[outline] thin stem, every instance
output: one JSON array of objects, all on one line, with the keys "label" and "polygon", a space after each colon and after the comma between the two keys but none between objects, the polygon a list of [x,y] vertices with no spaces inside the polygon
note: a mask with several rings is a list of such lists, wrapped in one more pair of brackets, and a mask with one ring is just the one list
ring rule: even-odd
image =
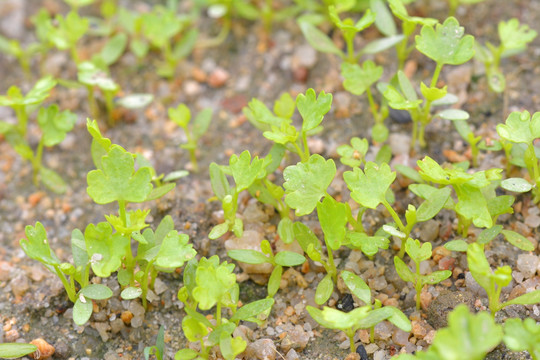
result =
[{"label": "thin stem", "polygon": [[347,62],[352,64],[356,63],[356,59],[354,49],[354,37],[347,36],[345,38],[347,49],[347,56],[346,60]]},{"label": "thin stem", "polygon": [[307,136],[306,132],[302,132],[302,139],[304,150],[304,160],[301,162],[305,162],[309,160],[310,154],[310,153],[307,141]]},{"label": "thin stem", "polygon": [[17,129],[19,133],[22,137],[26,137],[28,119],[28,115],[26,111],[26,107],[23,105],[16,105],[18,106],[13,106],[14,111],[15,109],[16,116],[18,120],[18,124]]},{"label": "thin stem", "polygon": [[145,268],[144,273],[141,284],[142,294],[142,300],[143,306],[146,310],[147,308],[147,300],[146,296],[148,291],[148,278],[150,271],[153,267],[153,264],[155,260],[151,260],[153,261],[148,262]]},{"label": "thin stem", "polygon": [[331,270],[331,273],[330,273],[333,279],[334,283],[337,283],[337,271],[334,260],[332,251],[330,247],[326,243],[327,248],[328,258],[328,264]]},{"label": "thin stem", "polygon": [[205,48],[217,46],[223,43],[227,37],[230,31],[231,27],[231,21],[230,16],[225,16],[224,21],[221,29],[217,36],[213,38],[203,40],[197,43],[196,48]]},{"label": "thin stem", "polygon": [[89,85],[87,85],[88,99],[89,109],[91,114],[93,118],[97,120],[99,117],[99,110],[95,97],[94,90],[93,86]]},{"label": "thin stem", "polygon": [[216,309],[216,326],[220,326],[221,325],[221,321],[222,315],[221,317],[222,306],[220,302],[217,302]]},{"label": "thin stem", "polygon": [[401,220],[398,215],[388,202],[389,201],[384,200],[382,203],[391,215],[394,220],[398,226],[400,230],[400,231],[404,232],[406,231],[406,227],[405,226]]},{"label": "thin stem", "polygon": [[33,159],[32,158],[33,176],[33,181],[35,186],[39,185],[38,184],[38,175],[40,171],[42,163],[42,157],[44,144],[43,141],[43,136],[40,140],[39,144]]},{"label": "thin stem", "polygon": [[199,170],[198,164],[197,160],[196,155],[196,150],[194,149],[189,149],[190,159],[190,161],[192,165],[192,169],[196,174]]},{"label": "thin stem", "polygon": [[72,303],[75,303],[77,299],[75,291],[75,288],[70,286],[70,284],[63,273],[61,271],[58,266],[54,266],[54,268],[55,272],[60,279],[67,293],[69,298]]},{"label": "thin stem", "polygon": [[368,87],[366,90],[366,95],[367,93],[368,100],[372,114],[374,118],[376,124],[380,123],[381,122],[380,115],[377,109],[377,105],[376,105],[370,88]]}]

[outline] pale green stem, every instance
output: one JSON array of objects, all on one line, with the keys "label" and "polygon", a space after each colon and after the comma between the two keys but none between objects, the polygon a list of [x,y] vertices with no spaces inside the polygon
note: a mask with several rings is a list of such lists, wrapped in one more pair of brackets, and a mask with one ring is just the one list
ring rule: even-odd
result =
[{"label": "pale green stem", "polygon": [[77,299],[76,295],[75,288],[70,286],[70,284],[63,273],[61,271],[58,267],[59,266],[54,266],[55,271],[57,275],[60,279],[67,293],[69,298],[72,303],[75,303]]}]

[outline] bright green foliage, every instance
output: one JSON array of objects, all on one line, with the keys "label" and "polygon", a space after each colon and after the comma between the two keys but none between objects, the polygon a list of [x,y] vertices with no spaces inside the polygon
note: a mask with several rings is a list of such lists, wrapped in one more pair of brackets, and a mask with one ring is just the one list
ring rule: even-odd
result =
[{"label": "bright green foliage", "polygon": [[263,240],[260,245],[261,251],[245,249],[238,249],[228,251],[227,255],[234,260],[250,264],[261,264],[268,263],[272,264],[274,268],[269,278],[267,287],[268,291],[267,297],[271,298],[276,294],[279,289],[284,266],[291,267],[303,264],[306,260],[304,256],[295,252],[287,251],[281,251],[274,254],[268,240]]},{"label": "bright green foliage", "polygon": [[391,171],[389,164],[384,163],[379,166],[372,162],[368,162],[363,171],[359,168],[354,168],[352,172],[348,171],[344,173],[344,178],[351,192],[351,197],[360,204],[368,208],[374,209],[380,204],[388,203],[386,199],[386,193],[395,179],[396,173]]},{"label": "bright green foliage", "polygon": [[384,120],[387,115],[387,108],[379,106],[375,103],[370,87],[381,78],[383,72],[383,68],[374,64],[371,60],[366,60],[361,67],[355,63],[342,63],[341,72],[342,76],[344,79],[343,85],[346,90],[356,95],[361,95],[366,91],[371,111],[375,120],[375,125],[372,129],[372,136],[375,142],[384,142],[388,136],[388,130],[384,124]]},{"label": "bright green foliage", "polygon": [[[337,8],[338,4],[327,7],[330,19],[335,27],[339,29],[345,41],[347,50],[345,52],[338,48],[329,37],[309,22],[299,20],[299,25],[307,41],[317,50],[326,53],[332,53],[338,55],[342,60],[352,64],[356,62],[364,54],[373,54],[387,49],[393,46],[397,43],[402,40],[403,36],[399,35],[394,35],[384,38],[375,40],[369,43],[361,50],[357,53],[354,48],[354,39],[356,35],[367,28],[376,21],[376,14],[369,9],[364,14],[356,23],[352,18],[340,19]],[[390,23],[390,21],[385,23],[387,29]]]},{"label": "bright green foliage", "polygon": [[540,290],[535,290],[503,303],[500,302],[500,295],[503,287],[507,286],[512,281],[512,269],[508,266],[499,267],[494,271],[492,271],[484,253],[483,245],[475,243],[470,245],[467,250],[467,258],[471,274],[477,282],[486,292],[488,297],[490,310],[493,316],[500,310],[508,305],[519,304],[524,305],[540,303]]},{"label": "bright green foliage", "polygon": [[365,160],[365,156],[368,150],[369,145],[367,139],[361,139],[357,137],[353,137],[350,141],[351,146],[346,144],[340,145],[337,149],[337,153],[341,156],[340,161],[345,165],[352,167],[359,167],[363,164]]},{"label": "bright green foliage", "polygon": [[319,201],[325,194],[336,173],[336,167],[333,160],[326,160],[318,154],[313,154],[307,162],[301,162],[296,165],[289,166],[284,170],[283,175],[285,182],[283,185],[286,191],[286,195],[285,200],[286,204],[295,210],[297,216],[309,214],[313,211]]},{"label": "bright green foliage", "polygon": [[[85,239],[80,231],[74,230],[72,234],[71,244],[73,253],[74,264],[61,262],[50,247],[45,229],[41,223],[37,222],[34,228],[30,225],[25,228],[26,239],[20,239],[20,245],[24,252],[31,258],[39,261],[48,269],[59,277],[69,297],[70,301],[74,303],[73,314],[74,322],[78,325],[83,325],[88,321],[93,311],[92,303],[91,299],[98,300],[106,299],[112,296],[112,292],[107,286],[100,284],[89,284],[89,271],[91,263],[98,260],[97,256],[90,255],[85,244]],[[78,292],[75,283],[76,281],[80,289]]]},{"label": "bright green foliage", "polygon": [[196,173],[198,170],[198,165],[196,155],[196,151],[198,146],[198,142],[207,131],[209,127],[212,116],[212,109],[205,109],[198,113],[192,124],[190,124],[191,118],[191,112],[185,104],[181,104],[176,108],[169,108],[168,112],[169,118],[184,130],[187,139],[187,143],[181,145],[181,147],[188,150],[190,154],[190,158],[193,169]]},{"label": "bright green foliage", "polygon": [[405,282],[412,282],[415,287],[416,293],[416,308],[420,310],[420,294],[425,284],[436,284],[446,279],[453,274],[450,270],[435,271],[430,274],[424,275],[420,275],[420,263],[431,258],[432,252],[432,248],[431,243],[425,243],[421,245],[419,240],[414,240],[409,237],[405,243],[405,248],[407,253],[415,263],[415,272],[412,272],[402,259],[397,256],[394,257],[394,262],[397,273]]},{"label": "bright green foliage", "polygon": [[[244,351],[247,345],[241,337],[232,337],[233,332],[240,321],[248,321],[262,324],[262,318],[267,316],[274,303],[272,297],[252,302],[237,309],[239,289],[234,272],[234,265],[226,262],[219,263],[219,257],[215,255],[208,259],[203,257],[198,263],[194,258],[188,263],[184,271],[184,286],[178,291],[178,299],[186,304],[185,309],[187,314],[182,321],[182,329],[187,339],[191,342],[200,342],[200,351],[185,349],[178,351],[174,359],[208,359],[210,351],[214,346],[219,345],[223,357],[227,360],[234,360],[236,356]],[[202,310],[209,310],[216,305],[216,310],[214,315],[215,323],[210,322],[205,316],[197,312],[197,306]],[[229,307],[233,314],[229,319],[222,319],[222,307]]]},{"label": "bright green foliage", "polygon": [[106,222],[102,222],[97,225],[89,224],[86,229],[84,235],[87,251],[91,260],[92,269],[97,276],[104,277],[108,277],[120,267],[122,263],[122,257],[127,253],[130,243],[129,238],[119,233],[114,234],[110,224]]},{"label": "bright green foliage", "polygon": [[540,326],[531,318],[527,318],[523,320],[516,318],[512,318],[506,320],[503,326],[504,332],[503,341],[508,348],[513,351],[528,351],[533,360],[537,360],[540,359]]},{"label": "bright green foliage", "polygon": [[156,340],[156,345],[153,346],[149,346],[145,347],[143,353],[145,357],[145,360],[149,360],[150,359],[150,355],[154,355],[156,358],[156,360],[163,360],[165,348],[164,336],[165,330],[163,326],[163,324],[159,329]]},{"label": "bright green foliage", "polygon": [[491,90],[499,93],[505,91],[506,83],[505,77],[500,68],[500,62],[502,58],[508,57],[525,51],[527,47],[528,43],[532,42],[537,36],[537,32],[525,24],[521,24],[517,18],[513,18],[507,21],[501,21],[498,25],[498,32],[500,43],[498,47],[487,41],[485,46],[478,44],[476,51],[476,57],[485,64],[488,83]]},{"label": "bright green foliage", "polygon": [[37,350],[37,346],[32,344],[22,343],[0,343],[0,358],[5,359],[13,359],[22,357],[29,354],[33,353]]},{"label": "bright green foliage", "polygon": [[87,32],[89,28],[89,20],[83,17],[80,17],[76,12],[71,11],[64,17],[61,15],[57,15],[54,20],[52,19],[45,23],[45,29],[44,29],[47,40],[60,50],[70,50],[71,56],[73,61],[78,64],[79,62],[79,58],[76,47],[78,42]]}]

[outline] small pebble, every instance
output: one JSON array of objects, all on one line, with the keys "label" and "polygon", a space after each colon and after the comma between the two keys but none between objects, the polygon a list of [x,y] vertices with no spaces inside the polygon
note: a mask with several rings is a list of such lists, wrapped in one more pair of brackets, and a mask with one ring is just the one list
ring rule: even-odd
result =
[{"label": "small pebble", "polygon": [[55,352],[55,348],[42,338],[38,338],[32,341],[29,343],[35,345],[38,349],[37,351],[31,354],[31,358],[38,360],[42,360],[50,358]]},{"label": "small pebble", "polygon": [[525,278],[530,278],[534,276],[537,270],[539,264],[539,260],[538,256],[530,254],[519,254],[517,261],[517,269],[522,273]]},{"label": "small pebble", "polygon": [[409,332],[406,332],[400,329],[395,329],[392,335],[392,339],[394,343],[401,346],[405,346],[409,341],[408,341],[410,334]]},{"label": "small pebble", "polygon": [[380,348],[376,345],[378,344],[371,343],[365,346],[365,350],[368,354],[372,354]]},{"label": "small pebble", "polygon": [[214,69],[208,78],[208,83],[211,87],[218,88],[224,86],[227,81],[230,77],[229,73],[226,70],[222,68],[218,67],[219,68]]},{"label": "small pebble", "polygon": [[368,360],[368,355],[365,348],[362,344],[360,344],[357,346],[356,353],[360,356],[360,360]]},{"label": "small pebble", "polygon": [[300,358],[298,354],[294,349],[290,349],[287,353],[285,357],[285,360],[299,360]]},{"label": "small pebble", "polygon": [[275,345],[272,340],[268,339],[260,339],[248,345],[245,351],[246,357],[250,359],[267,360],[275,360],[275,355],[277,352]]}]

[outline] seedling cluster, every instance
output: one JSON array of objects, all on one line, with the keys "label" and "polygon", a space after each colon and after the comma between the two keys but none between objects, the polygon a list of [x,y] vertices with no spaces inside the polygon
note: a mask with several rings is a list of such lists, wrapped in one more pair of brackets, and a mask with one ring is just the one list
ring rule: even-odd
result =
[{"label": "seedling cluster", "polygon": [[[104,215],[104,221],[71,231],[71,261],[64,261],[51,246],[45,226],[40,222],[27,226],[19,245],[25,253],[58,276],[73,307],[73,322],[82,327],[91,320],[95,301],[107,301],[114,293],[101,279],[117,279],[123,300],[140,301],[146,309],[159,273],[183,273],[176,299],[183,303],[181,327],[188,344],[173,356],[178,360],[222,358],[232,360],[242,356],[249,344],[236,330],[243,321],[265,326],[271,320],[286,267],[319,268],[323,274],[316,286],[312,305],[305,310],[320,326],[345,332],[352,352],[357,350],[356,333],[367,328],[374,343],[375,325],[385,321],[403,332],[412,332],[410,310],[382,303],[361,276],[343,268],[339,255],[357,250],[366,261],[385,257],[401,279],[414,287],[417,311],[422,312],[421,295],[427,287],[454,280],[452,270],[420,271],[433,257],[433,244],[418,236],[417,225],[446,215],[456,220],[452,239],[443,245],[457,257],[463,252],[472,278],[485,290],[488,310],[472,314],[466,306],[458,306],[449,314],[448,327],[439,329],[427,351],[399,355],[398,359],[481,359],[502,342],[512,351],[528,351],[534,359],[540,359],[539,326],[531,319],[512,318],[499,325],[494,316],[506,306],[540,304],[540,288],[509,299],[501,291],[512,282],[512,269],[508,264],[492,269],[486,250],[502,238],[521,251],[535,252],[535,244],[499,218],[514,212],[515,197],[502,190],[519,193],[536,204],[540,201],[540,157],[534,141],[540,137],[540,113],[514,112],[495,128],[500,139],[487,141],[470,130],[467,111],[452,107],[459,100],[442,81],[444,65],[461,66],[474,58],[485,64],[487,83],[496,94],[506,90],[501,59],[524,52],[538,34],[515,18],[498,23],[499,45],[481,44],[454,18],[456,7],[480,1],[449,0],[449,17],[441,20],[409,15],[406,0],[373,0],[363,7],[355,1],[298,1],[277,4],[271,1],[226,0],[183,2],[168,1],[166,6],[155,6],[140,14],[111,0],[102,0],[98,20],[84,15],[80,8],[96,5],[94,0],[65,0],[71,11],[53,16],[42,8],[33,18],[36,42],[27,45],[0,36],[0,51],[16,58],[32,85],[27,92],[14,85],[0,99],[0,105],[12,108],[15,121],[0,120],[0,135],[33,169],[33,182],[60,194],[70,188],[61,175],[42,164],[44,148],[59,145],[76,125],[78,116],[56,104],[45,104],[60,86],[80,88],[87,94],[87,130],[92,139],[90,154],[96,169],[87,172],[87,194],[97,205],[114,204],[116,212]],[[187,234],[178,231],[171,215],[162,215],[156,227],[150,219],[153,201],[163,198],[177,186],[173,181],[189,174],[184,169],[160,176],[144,156],[127,150],[102,134],[103,128],[117,126],[118,107],[137,109],[151,104],[152,94],[124,94],[126,86],[116,79],[114,68],[128,51],[139,63],[153,62],[157,75],[171,81],[181,76],[182,60],[207,47],[219,46],[229,38],[237,21],[260,19],[268,41],[277,22],[296,23],[305,39],[315,50],[338,57],[343,89],[359,99],[365,95],[374,124],[370,131],[344,141],[336,150],[341,163],[310,150],[310,138],[320,134],[332,116],[333,94],[312,88],[280,95],[271,109],[261,100],[253,98],[242,113],[268,143],[266,155],[253,154],[248,150],[230,155],[226,165],[213,162],[208,166],[209,183],[224,216],[206,235],[210,239],[243,238],[245,227],[242,210],[248,198],[271,210],[276,237],[262,240],[256,249],[234,249],[225,256],[201,256]],[[166,114],[186,135],[181,147],[189,151],[190,171],[205,173],[197,158],[207,150],[201,144],[214,118],[211,108],[194,111],[184,103],[169,106]],[[473,161],[442,164],[423,152],[429,143],[426,133],[435,118],[453,121],[456,129],[470,147]],[[393,164],[388,139],[391,132],[385,122],[392,110],[406,111],[412,120],[411,155],[420,152],[415,168]],[[230,259],[246,264],[270,266],[266,297],[242,305],[235,264]],[[40,65],[40,79],[33,80],[33,60],[43,61],[53,49],[67,52],[75,76],[71,79],[55,79]],[[480,150],[505,152],[506,168],[479,168]],[[427,83],[404,68],[413,55],[430,59]],[[36,351],[32,344],[0,344],[0,357],[11,358]],[[145,358],[165,359],[165,329],[161,326],[155,345],[144,349]],[[373,54],[395,48],[397,62],[392,68],[378,64]],[[332,307],[338,294],[349,294],[355,301],[351,312]],[[81,51],[85,40],[102,37],[103,48],[90,56]],[[199,25],[204,13],[220,27],[216,36]],[[368,42],[362,38],[374,24],[382,36]],[[402,200],[404,182],[412,197]],[[378,221],[367,221],[369,215],[378,215]],[[332,187],[339,181],[342,190]]]}]

